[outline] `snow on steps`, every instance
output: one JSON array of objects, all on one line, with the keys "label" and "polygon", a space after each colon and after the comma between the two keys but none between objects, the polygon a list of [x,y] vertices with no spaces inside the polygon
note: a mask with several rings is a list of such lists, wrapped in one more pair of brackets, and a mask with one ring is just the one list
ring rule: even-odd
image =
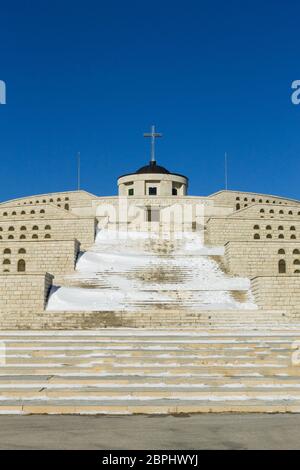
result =
[{"label": "snow on steps", "polygon": [[178,239],[168,240],[158,238],[150,239],[148,233],[138,232],[114,232],[100,229],[93,247],[78,258],[75,275],[56,279],[48,301],[47,309],[51,311],[68,311],[72,310],[89,311],[129,311],[146,310],[151,308],[155,311],[165,309],[196,310],[200,308],[223,309],[256,309],[251,291],[249,279],[230,276],[224,272],[220,260],[224,253],[224,247],[204,247],[201,233],[177,233]]},{"label": "snow on steps", "polygon": [[300,323],[292,326],[254,329],[250,327],[239,327],[214,330],[207,328],[195,329],[113,329],[74,331],[14,331],[0,332],[0,340],[6,344],[6,364],[0,368],[0,413],[56,413],[105,414],[223,412],[300,412],[300,367],[291,364],[292,344],[300,338]]}]

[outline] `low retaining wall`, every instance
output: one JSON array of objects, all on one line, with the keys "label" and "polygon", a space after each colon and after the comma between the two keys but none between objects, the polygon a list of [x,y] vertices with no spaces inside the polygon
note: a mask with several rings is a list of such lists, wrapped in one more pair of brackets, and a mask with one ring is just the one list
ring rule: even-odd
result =
[{"label": "low retaining wall", "polygon": [[282,275],[284,276],[258,276],[251,279],[251,288],[258,306],[263,309],[283,309],[295,312],[300,311],[300,277],[296,275],[294,276]]}]

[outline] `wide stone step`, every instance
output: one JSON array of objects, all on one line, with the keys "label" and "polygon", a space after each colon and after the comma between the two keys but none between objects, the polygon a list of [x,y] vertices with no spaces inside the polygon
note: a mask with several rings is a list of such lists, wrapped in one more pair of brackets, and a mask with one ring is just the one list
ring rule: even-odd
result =
[{"label": "wide stone step", "polygon": [[200,377],[210,375],[213,373],[228,377],[245,375],[250,376],[254,376],[258,374],[262,376],[271,376],[283,374],[290,374],[300,376],[300,368],[293,367],[290,371],[288,363],[284,364],[266,364],[263,362],[259,364],[249,362],[242,364],[238,363],[220,364],[216,365],[208,364],[199,364],[195,366],[187,365],[165,364],[147,365],[143,364],[139,365],[129,365],[115,366],[111,365],[77,366],[54,364],[48,365],[30,364],[32,365],[18,364],[5,366],[0,368],[0,376],[25,375],[23,374],[36,375],[75,376],[81,375],[86,377],[97,375],[101,376],[112,375],[118,376],[131,375],[139,375],[145,377],[149,375],[157,376],[173,376],[184,377],[189,376]]},{"label": "wide stone step", "polygon": [[46,388],[50,390],[69,389],[79,389],[90,387],[104,389],[112,387],[115,388],[124,388],[128,387],[141,388],[169,388],[167,387],[182,389],[193,387],[204,389],[211,388],[225,389],[232,388],[237,389],[250,388],[267,390],[272,389],[300,389],[299,376],[251,376],[243,375],[230,378],[230,382],[226,376],[216,375],[213,372],[203,377],[195,377],[191,376],[187,377],[183,381],[181,376],[171,376],[159,377],[148,375],[147,377],[130,375],[126,376],[120,376],[108,375],[100,377],[96,375],[87,377],[85,376],[56,376],[40,375],[34,376],[30,375],[0,376],[0,390],[13,389],[36,389],[40,390]]},{"label": "wide stone step", "polygon": [[[44,351],[52,352],[50,351],[82,352],[83,354],[87,351],[104,352],[106,353],[110,351],[113,353],[128,351],[137,352],[149,351],[151,356],[151,352],[163,353],[165,351],[186,351],[190,353],[197,350],[202,350],[225,351],[246,349],[255,351],[265,348],[270,348],[276,350],[286,350],[291,348],[295,341],[299,339],[298,334],[285,339],[278,337],[269,338],[257,340],[251,338],[245,339],[241,338],[236,340],[217,338],[199,341],[191,340],[191,343],[184,340],[177,342],[173,340],[166,341],[161,341],[150,339],[145,339],[144,344],[137,341],[128,341],[120,339],[112,340],[103,340],[98,342],[94,342],[86,340],[80,341],[72,341],[68,344],[63,340],[55,340],[57,341],[46,340],[40,347],[38,341],[29,340],[26,342],[22,341],[18,342],[5,343],[7,354],[11,351],[16,351],[16,353],[23,351],[40,351],[42,356]],[[0,350],[0,353],[5,352]]]},{"label": "wide stone step", "polygon": [[0,414],[90,414],[109,414],[113,415],[136,414],[169,414],[192,413],[207,413],[212,412],[219,413],[224,412],[247,413],[281,413],[285,412],[296,413],[300,413],[300,401],[295,399],[287,400],[270,400],[266,401],[262,400],[216,400],[218,401],[192,400],[165,399],[161,400],[148,400],[144,401],[140,400],[114,400],[103,402],[103,400],[95,400],[84,403],[80,400],[75,400],[71,402],[67,400],[52,400],[49,404],[49,400],[29,401],[31,400],[19,402],[15,400],[8,400],[0,404]]},{"label": "wide stone step", "polygon": [[73,390],[95,389],[106,390],[107,388],[120,389],[134,389],[165,390],[172,388],[179,390],[199,389],[207,391],[213,389],[227,391],[230,389],[243,391],[244,389],[269,391],[276,390],[300,390],[299,377],[295,376],[283,377],[278,376],[270,377],[259,376],[254,377],[242,376],[232,377],[229,382],[227,377],[216,376],[212,374],[211,376],[197,378],[193,377],[186,377],[184,381],[179,377],[161,377],[149,376],[145,377],[137,376],[130,376],[120,377],[116,376],[92,377],[77,376],[73,377],[67,376],[56,377],[42,376],[8,376],[0,377],[0,391],[13,390],[41,390],[45,389],[50,390]]},{"label": "wide stone step", "polygon": [[246,364],[258,368],[263,361],[264,366],[270,365],[276,367],[289,364],[290,358],[289,354],[257,355],[217,355],[212,351],[210,355],[205,355],[199,354],[192,356],[168,356],[164,355],[148,357],[144,355],[137,356],[110,355],[99,357],[69,357],[65,356],[61,357],[41,357],[7,356],[5,366],[1,367],[23,366],[30,367],[39,367],[44,366],[51,367],[71,365],[70,366],[94,367],[98,365],[103,367],[111,365],[114,367],[131,367],[129,366],[138,367],[162,367],[170,365],[171,367],[190,366],[191,363],[193,367],[204,365],[214,367],[226,365],[232,366],[238,363],[240,367]]},{"label": "wide stone step", "polygon": [[248,347],[227,347],[221,348],[200,348],[196,351],[192,349],[181,349],[177,348],[169,349],[135,349],[137,348],[117,349],[75,349],[53,348],[49,350],[43,347],[39,348],[22,349],[6,348],[5,355],[5,359],[25,358],[29,359],[42,358],[50,360],[61,360],[92,359],[111,358],[115,360],[119,357],[144,358],[158,358],[169,357],[193,359],[201,357],[256,357],[258,358],[267,356],[274,357],[290,356],[291,352],[291,348],[287,346],[283,348],[270,348],[266,346],[257,346],[252,348]]},{"label": "wide stone step", "polygon": [[101,399],[102,402],[115,400],[118,401],[132,399],[144,401],[166,399],[170,400],[177,399],[186,401],[191,400],[220,401],[249,400],[253,399],[258,400],[271,401],[286,400],[286,401],[295,400],[300,401],[300,390],[296,390],[264,389],[248,389],[236,390],[234,387],[222,390],[216,388],[198,389],[196,387],[179,390],[176,388],[150,388],[146,386],[141,389],[133,387],[124,389],[108,388],[101,390],[90,387],[83,388],[79,390],[75,389],[67,389],[51,390],[44,388],[37,390],[29,390],[25,388],[17,390],[8,389],[4,390],[0,390],[0,406],[10,400],[19,400],[23,403],[30,401],[62,401],[67,399],[70,402],[79,400],[85,403],[95,400]]}]

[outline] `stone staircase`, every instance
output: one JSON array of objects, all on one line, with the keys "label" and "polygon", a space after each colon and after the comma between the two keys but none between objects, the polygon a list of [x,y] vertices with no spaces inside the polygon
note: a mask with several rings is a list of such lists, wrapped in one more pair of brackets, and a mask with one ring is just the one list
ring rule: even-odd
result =
[{"label": "stone staircase", "polygon": [[11,317],[12,328],[27,329],[32,331],[0,331],[0,360],[0,413],[21,413],[130,414],[137,413],[154,414],[214,412],[300,412],[300,367],[292,362],[295,344],[300,338],[300,318],[284,311],[258,309],[251,294],[249,280],[228,275],[222,263],[222,247],[203,247],[196,235],[190,240],[115,240],[98,238],[94,247],[79,258],[75,275],[56,278],[54,287],[46,311],[28,313],[22,319]]},{"label": "stone staircase", "polygon": [[149,414],[213,412],[300,412],[300,366],[292,363],[293,344],[300,339],[300,324],[269,328],[234,327],[212,330],[204,327],[196,331],[192,329],[111,329],[76,331],[1,332],[0,399],[0,413],[28,414],[33,413],[118,414],[144,413]]},{"label": "stone staircase", "polygon": [[73,310],[92,311],[157,311],[168,310],[185,311],[241,309],[255,309],[255,305],[248,279],[231,276],[226,273],[222,261],[223,247],[207,247],[202,244],[201,234],[195,233],[184,234],[178,239],[148,239],[147,234],[139,233],[129,234],[123,239],[121,233],[116,239],[107,231],[100,231],[93,247],[78,259],[75,275],[56,278],[54,282],[59,288],[54,288],[49,299],[48,311],[69,311]]}]

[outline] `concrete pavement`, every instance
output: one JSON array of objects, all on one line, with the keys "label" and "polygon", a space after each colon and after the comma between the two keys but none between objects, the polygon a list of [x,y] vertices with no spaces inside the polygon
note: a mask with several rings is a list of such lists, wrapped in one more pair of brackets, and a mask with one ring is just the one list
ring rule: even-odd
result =
[{"label": "concrete pavement", "polygon": [[48,416],[44,415],[18,416],[0,415],[0,449],[139,449],[198,449],[300,449],[300,414],[277,414],[273,415],[261,414],[201,414],[181,417],[169,416]]}]

